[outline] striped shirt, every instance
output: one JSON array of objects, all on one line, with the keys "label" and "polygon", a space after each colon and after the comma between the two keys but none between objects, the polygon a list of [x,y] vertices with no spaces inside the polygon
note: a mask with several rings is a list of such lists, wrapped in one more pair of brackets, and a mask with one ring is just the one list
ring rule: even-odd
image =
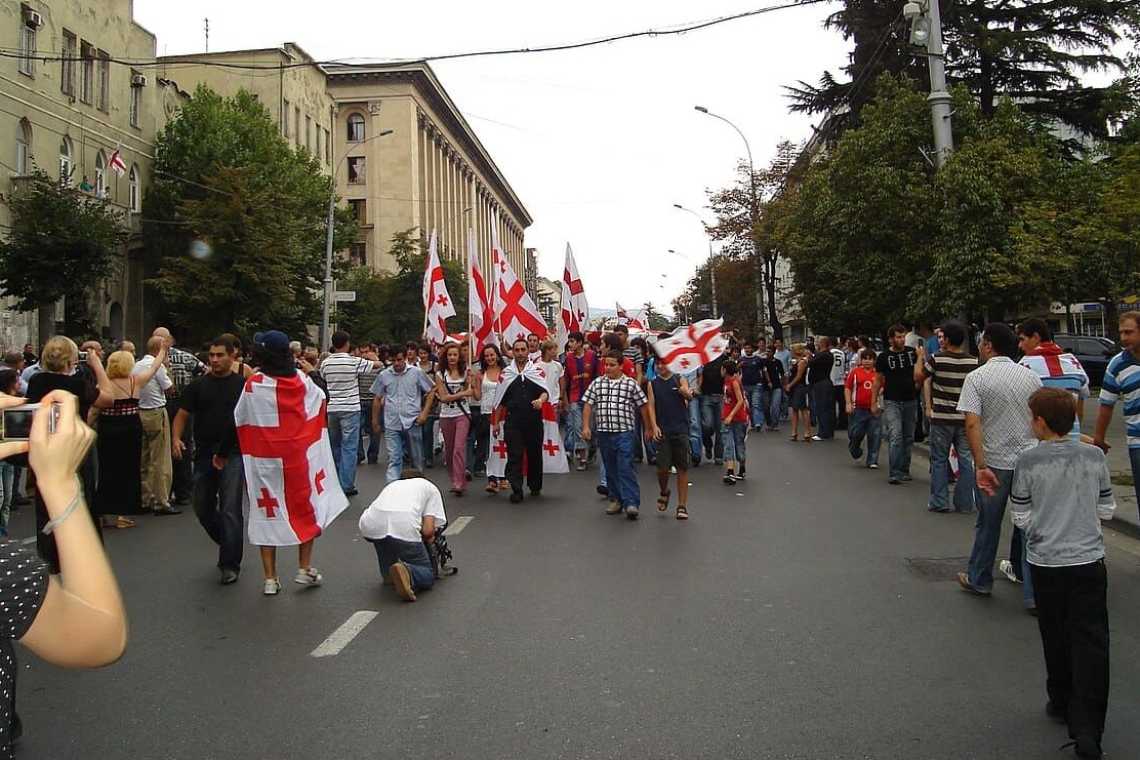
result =
[{"label": "striped shirt", "polygon": [[977,358],[968,354],[949,351],[940,351],[932,355],[928,355],[925,362],[925,369],[931,380],[931,401],[932,407],[931,422],[951,426],[962,426],[964,422],[964,414],[958,410],[958,403],[966,376],[978,366]]},{"label": "striped shirt", "polygon": [[327,385],[328,405],[328,412],[360,412],[360,395],[358,381],[358,376],[372,370],[372,361],[341,352],[331,354],[321,363],[320,372]]},{"label": "striped shirt", "polygon": [[[1090,394],[1088,377],[1078,359],[1070,353],[1063,353],[1055,343],[1044,343],[1033,352],[1023,357],[1019,363],[1035,372],[1041,380],[1044,387],[1061,389],[1072,393],[1077,400],[1088,399]],[[1074,441],[1080,441],[1080,416],[1077,415],[1069,435]]]},{"label": "striped shirt", "polygon": [[1113,406],[1119,398],[1123,400],[1123,414],[1126,427],[1127,444],[1130,449],[1140,449],[1140,360],[1130,352],[1124,351],[1112,359],[1107,366],[1102,384],[1100,403],[1107,406]]},{"label": "striped shirt", "polygon": [[372,390],[372,386],[379,374],[382,368],[370,369],[358,375],[358,389],[362,405],[371,404],[374,397]]},{"label": "striped shirt", "polygon": [[1033,372],[1004,356],[994,356],[965,377],[957,408],[959,412],[977,414],[981,419],[985,464],[991,468],[1012,471],[1019,456],[1036,445],[1037,441],[1032,431],[1030,411],[1028,405],[1029,398],[1041,385],[1041,381]]}]

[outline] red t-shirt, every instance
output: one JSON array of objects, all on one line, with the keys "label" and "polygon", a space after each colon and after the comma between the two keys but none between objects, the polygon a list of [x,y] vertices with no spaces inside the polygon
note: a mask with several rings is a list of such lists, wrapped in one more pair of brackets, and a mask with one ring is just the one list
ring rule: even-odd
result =
[{"label": "red t-shirt", "polygon": [[623,358],[621,367],[624,375],[633,379],[637,379],[637,371],[634,362],[629,358]]},{"label": "red t-shirt", "polygon": [[[727,417],[744,397],[739,376],[724,379],[724,399],[722,411],[722,420]],[[728,422],[749,422],[749,408],[746,400]]]},{"label": "red t-shirt", "polygon": [[873,385],[876,372],[872,369],[865,369],[861,367],[855,367],[848,375],[845,382],[847,388],[851,390],[855,408],[871,410]]},{"label": "red t-shirt", "polygon": [[[580,358],[570,352],[566,354],[564,361],[568,400],[571,403],[579,402],[586,389],[597,375],[598,370],[596,354],[588,348]],[[575,379],[575,375],[584,374],[588,377]]]}]

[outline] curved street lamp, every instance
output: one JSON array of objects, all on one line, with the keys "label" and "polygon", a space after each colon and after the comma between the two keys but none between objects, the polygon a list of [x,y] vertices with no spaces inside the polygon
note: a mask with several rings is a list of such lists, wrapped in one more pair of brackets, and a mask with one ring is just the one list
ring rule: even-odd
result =
[{"label": "curved street lamp", "polygon": [[709,264],[713,319],[718,318],[718,313],[716,283],[712,238],[708,233],[709,227],[699,213],[680,204],[674,203],[673,207],[677,209],[693,215],[701,224],[708,238],[708,246],[709,250],[708,259]]}]

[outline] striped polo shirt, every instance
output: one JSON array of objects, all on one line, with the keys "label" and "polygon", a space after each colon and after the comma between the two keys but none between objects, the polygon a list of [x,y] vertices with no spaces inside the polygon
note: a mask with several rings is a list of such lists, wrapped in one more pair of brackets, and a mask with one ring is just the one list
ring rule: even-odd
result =
[{"label": "striped polo shirt", "polygon": [[932,422],[943,425],[960,426],[964,425],[964,414],[956,410],[966,376],[979,365],[977,358],[971,355],[948,351],[940,351],[926,358],[926,371],[931,377]]},{"label": "striped polo shirt", "polygon": [[1140,449],[1140,361],[1130,352],[1124,351],[1112,359],[1107,366],[1102,384],[1100,399],[1101,405],[1113,406],[1119,398],[1123,400],[1123,414],[1126,427],[1127,444],[1130,449]]},{"label": "striped polo shirt", "polygon": [[[1040,378],[1044,387],[1063,389],[1073,394],[1075,399],[1082,400],[1090,397],[1088,377],[1079,361],[1073,354],[1064,352],[1055,343],[1046,342],[1020,360],[1020,364],[1034,371]],[[1079,443],[1081,432],[1081,421],[1079,415],[1074,420],[1074,425],[1068,436]]]},{"label": "striped polo shirt", "polygon": [[326,357],[320,367],[320,372],[327,385],[328,412],[360,412],[360,390],[358,382],[358,376],[370,371],[373,365],[371,361],[343,352],[336,352]]}]

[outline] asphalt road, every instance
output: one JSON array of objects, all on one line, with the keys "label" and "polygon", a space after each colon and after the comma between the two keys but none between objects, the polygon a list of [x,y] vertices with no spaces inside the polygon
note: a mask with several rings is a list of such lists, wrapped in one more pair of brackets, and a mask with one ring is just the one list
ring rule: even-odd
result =
[{"label": "asphalt road", "polygon": [[[22,651],[18,704],[26,730],[18,758],[176,759],[365,758],[947,758],[1054,758],[1067,736],[1044,716],[1044,669],[1035,621],[1021,610],[1019,589],[1001,579],[991,599],[968,597],[952,580],[971,544],[973,517],[926,513],[925,460],[915,459],[915,483],[888,487],[884,469],[873,473],[851,463],[843,443],[795,445],[779,434],[749,438],[750,480],[727,488],[711,465],[694,471],[688,524],[656,514],[651,469],[642,468],[643,518],[636,522],[604,515],[591,473],[549,477],[543,498],[518,505],[479,492],[446,502],[449,518],[474,517],[451,542],[461,572],[407,605],[379,585],[374,553],[356,534],[356,517],[382,484],[382,467],[362,467],[355,503],[317,544],[315,562],[325,574],[325,586],[308,590],[287,582],[280,597],[262,598],[257,553],[248,550],[242,580],[225,589],[216,583],[215,551],[191,515],[143,519],[136,529],[113,532],[107,540],[132,618],[129,651],[117,665],[95,672],[63,672]],[[1105,747],[1110,758],[1137,758],[1136,728],[1140,718],[1140,541],[1109,533],[1112,688]],[[379,613],[335,656],[315,658],[309,654],[358,610]],[[292,578],[293,554],[281,555],[282,580]]]}]

